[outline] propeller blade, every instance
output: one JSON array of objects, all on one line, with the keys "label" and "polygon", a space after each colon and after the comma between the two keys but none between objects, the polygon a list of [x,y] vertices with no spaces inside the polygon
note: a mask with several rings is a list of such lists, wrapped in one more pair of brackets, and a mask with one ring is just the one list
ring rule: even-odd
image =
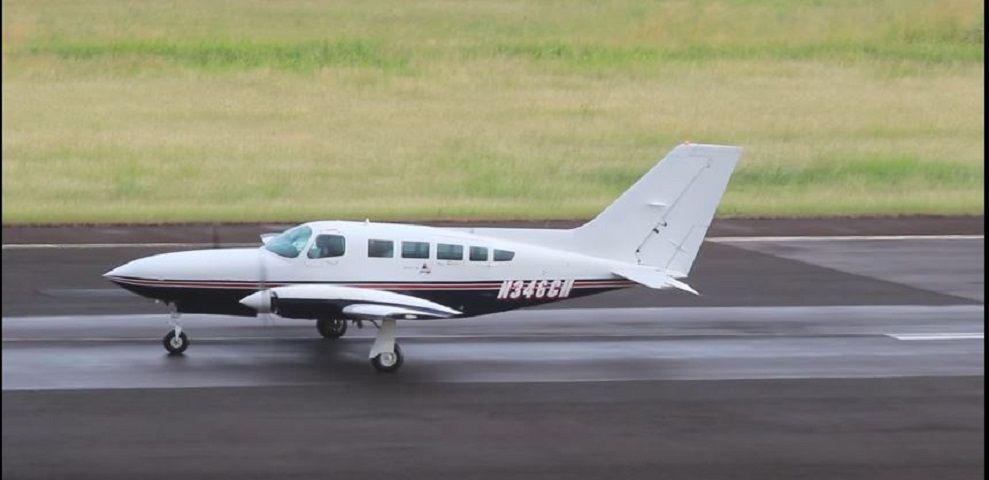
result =
[{"label": "propeller blade", "polygon": [[257,308],[263,326],[268,327],[272,324],[272,318],[270,314],[271,310],[271,293],[268,287],[267,270],[264,255],[265,253],[263,248],[258,248],[259,286],[259,291],[249,297],[258,296],[257,303],[260,308]]}]

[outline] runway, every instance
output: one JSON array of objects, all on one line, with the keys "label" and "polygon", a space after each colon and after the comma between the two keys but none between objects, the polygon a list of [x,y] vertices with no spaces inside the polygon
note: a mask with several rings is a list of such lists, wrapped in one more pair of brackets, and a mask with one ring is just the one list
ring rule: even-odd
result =
[{"label": "runway", "polygon": [[982,477],[984,464],[984,239],[944,238],[737,241],[726,235],[706,244],[690,280],[701,296],[633,289],[555,304],[543,308],[469,319],[401,324],[399,334],[407,363],[397,375],[375,375],[366,359],[373,331],[352,329],[342,341],[319,340],[311,322],[199,316],[182,318],[193,343],[185,357],[167,357],[159,344],[168,324],[161,307],[110,289],[97,275],[125,260],[169,248],[5,249],[3,275],[3,478],[230,478],[504,478],[965,478]]},{"label": "runway", "polygon": [[[957,376],[982,374],[983,306],[967,305],[944,307],[912,306],[870,307],[719,307],[574,310],[551,310],[494,315],[473,320],[426,322],[402,326],[401,343],[410,363],[397,381],[457,383],[526,382],[606,382],[644,380],[709,380],[811,378],[861,378],[934,375]],[[367,380],[367,351],[373,338],[372,328],[354,332],[340,342],[318,340],[310,322],[276,320],[272,326],[241,326],[242,321],[191,317],[186,322],[196,347],[184,357],[172,358],[157,350],[163,328],[160,316],[101,316],[88,318],[81,326],[75,317],[8,319],[3,324],[4,352],[3,389],[8,390],[106,388],[175,388],[232,386],[314,385]]]}]

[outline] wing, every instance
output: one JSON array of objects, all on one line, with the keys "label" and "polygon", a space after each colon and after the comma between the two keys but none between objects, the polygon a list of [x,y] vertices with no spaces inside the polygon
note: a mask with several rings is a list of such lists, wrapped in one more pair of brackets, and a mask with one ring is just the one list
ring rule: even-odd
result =
[{"label": "wing", "polygon": [[251,308],[260,313],[272,312],[286,318],[348,318],[364,320],[373,319],[424,319],[447,318],[459,315],[461,312],[437,303],[415,297],[382,290],[331,285],[312,284],[314,285],[293,285],[273,288],[256,292],[240,300],[240,303]]},{"label": "wing", "polygon": [[447,318],[453,316],[448,314],[440,314],[433,311],[428,311],[420,309],[392,305],[370,304],[352,304],[341,309],[344,316],[348,318],[364,320],[391,319],[424,319]]}]

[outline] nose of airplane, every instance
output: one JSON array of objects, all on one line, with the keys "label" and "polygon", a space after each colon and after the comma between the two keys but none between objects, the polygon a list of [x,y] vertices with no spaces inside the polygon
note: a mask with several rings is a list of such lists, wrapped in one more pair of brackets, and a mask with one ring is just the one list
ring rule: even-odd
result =
[{"label": "nose of airplane", "polygon": [[133,278],[148,279],[157,277],[156,270],[153,265],[155,262],[151,260],[155,257],[146,257],[131,261],[125,264],[118,266],[103,274],[103,277],[112,280],[115,278]]},{"label": "nose of airplane", "polygon": [[106,272],[103,276],[108,279],[123,278],[159,280],[202,280],[253,281],[258,275],[260,261],[264,261],[256,249],[217,249],[166,253],[145,257],[132,261]]},{"label": "nose of airplane", "polygon": [[111,279],[114,277],[140,277],[135,273],[141,269],[134,267],[134,261],[124,264],[112,269],[101,275],[105,278]]}]

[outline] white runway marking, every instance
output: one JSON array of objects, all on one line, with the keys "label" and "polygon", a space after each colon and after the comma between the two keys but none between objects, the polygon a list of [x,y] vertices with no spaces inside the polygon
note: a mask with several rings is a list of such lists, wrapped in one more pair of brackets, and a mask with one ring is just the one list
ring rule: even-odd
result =
[{"label": "white runway marking", "polygon": [[[984,235],[908,235],[844,236],[736,236],[708,237],[706,241],[717,243],[778,242],[807,241],[886,241],[909,240],[967,240],[984,239]],[[32,244],[2,244],[2,250],[53,249],[92,249],[115,248],[209,248],[218,247],[227,248],[260,246],[260,242],[244,243],[185,243],[177,242],[175,243],[95,243],[61,244],[36,243]]]},{"label": "white runway marking", "polygon": [[931,334],[887,334],[887,336],[903,341],[925,341],[948,340],[957,340],[984,339],[984,333],[933,333]]}]

